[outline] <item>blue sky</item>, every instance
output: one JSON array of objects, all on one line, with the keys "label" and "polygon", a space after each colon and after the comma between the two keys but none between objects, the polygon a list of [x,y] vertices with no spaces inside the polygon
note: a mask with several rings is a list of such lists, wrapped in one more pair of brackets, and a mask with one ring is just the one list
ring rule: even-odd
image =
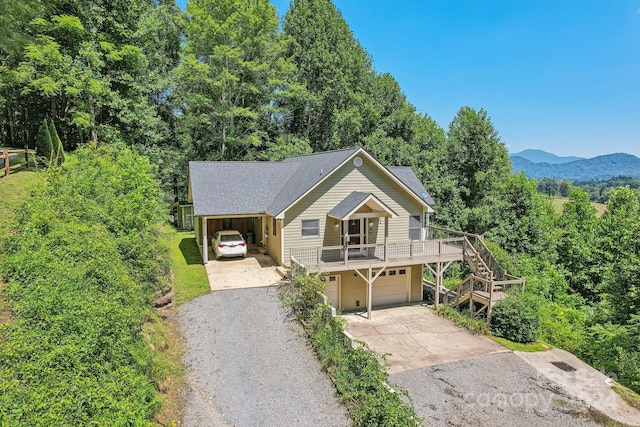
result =
[{"label": "blue sky", "polygon": [[[446,129],[460,107],[466,105],[487,111],[506,146],[512,153],[529,148],[543,149],[558,155],[573,155],[589,157],[623,151],[640,157],[640,0],[535,0],[531,1],[437,0],[334,0],[357,39],[371,55],[377,72],[388,72],[394,76],[409,100],[420,112],[428,114]],[[290,0],[271,0],[281,16],[286,12]]]}]

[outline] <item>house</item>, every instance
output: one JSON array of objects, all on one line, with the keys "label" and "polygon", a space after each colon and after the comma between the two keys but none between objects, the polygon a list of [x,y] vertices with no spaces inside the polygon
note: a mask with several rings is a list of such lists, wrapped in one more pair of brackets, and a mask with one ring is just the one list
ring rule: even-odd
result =
[{"label": "house", "polygon": [[211,237],[219,230],[236,229],[246,236],[249,244],[254,244],[270,255],[277,264],[288,267],[296,263],[311,271],[324,273],[327,295],[338,310],[367,310],[369,316],[373,306],[421,301],[423,297],[423,275],[425,266],[433,272],[440,287],[443,273],[452,262],[461,261],[473,250],[465,246],[465,235],[459,235],[443,239],[434,239],[429,222],[430,214],[434,212],[434,201],[410,167],[385,167],[361,147],[290,157],[278,162],[190,162],[188,202],[193,203],[194,229],[204,262],[208,263]]}]

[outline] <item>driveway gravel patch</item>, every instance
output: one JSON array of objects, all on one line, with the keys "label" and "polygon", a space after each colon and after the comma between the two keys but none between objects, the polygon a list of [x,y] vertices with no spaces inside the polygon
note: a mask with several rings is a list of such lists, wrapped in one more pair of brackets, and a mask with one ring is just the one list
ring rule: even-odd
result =
[{"label": "driveway gravel patch", "polygon": [[513,353],[499,353],[418,369],[400,372],[390,375],[390,382],[408,391],[414,407],[419,416],[423,417],[425,425],[434,426],[518,426],[522,427],[591,426],[599,426],[588,414],[587,408],[582,401],[575,398]]},{"label": "driveway gravel patch", "polygon": [[188,386],[183,424],[187,426],[310,426],[319,425],[346,426],[350,424],[344,409],[338,402],[335,389],[327,376],[323,375],[316,357],[306,344],[298,324],[290,320],[278,297],[276,287],[263,287],[212,292],[178,308],[178,319],[185,341],[185,352],[183,358],[187,368],[186,377]]}]

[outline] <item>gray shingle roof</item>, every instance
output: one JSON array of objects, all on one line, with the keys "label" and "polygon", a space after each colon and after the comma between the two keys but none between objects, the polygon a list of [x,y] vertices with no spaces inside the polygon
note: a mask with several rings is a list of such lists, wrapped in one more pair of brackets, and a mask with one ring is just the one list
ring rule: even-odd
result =
[{"label": "gray shingle roof", "polygon": [[[356,147],[347,149],[290,157],[278,162],[213,162],[195,161],[189,162],[189,176],[195,216],[236,215],[256,215],[265,214],[276,216],[285,210],[294,202],[360,149]],[[389,171],[429,205],[434,206],[433,200],[409,167],[388,167]],[[369,195],[369,193],[353,192],[360,194]]]},{"label": "gray shingle roof", "polygon": [[354,191],[334,207],[329,213],[329,215],[338,218],[343,218],[350,212],[366,199],[371,193],[362,192],[358,192]]},{"label": "gray shingle roof", "polygon": [[411,168],[402,166],[391,166],[386,168],[412,191],[427,204],[432,207],[435,205],[435,201],[424,187]]},{"label": "gray shingle roof", "polygon": [[291,157],[287,158],[282,161],[283,164],[297,164],[300,166],[267,209],[268,214],[274,216],[279,214],[333,170],[355,153],[360,148],[356,147],[352,148],[325,152],[321,152],[308,155]]},{"label": "gray shingle roof", "polygon": [[264,214],[267,207],[299,166],[295,164],[290,164],[263,162],[205,162],[191,161],[189,165],[189,170],[194,208],[194,215],[199,216],[259,214]]},{"label": "gray shingle roof", "polygon": [[351,212],[370,196],[374,199],[376,203],[394,215],[398,215],[394,211],[381,201],[372,193],[360,192],[354,191],[334,207],[327,215],[337,218],[343,219]]}]

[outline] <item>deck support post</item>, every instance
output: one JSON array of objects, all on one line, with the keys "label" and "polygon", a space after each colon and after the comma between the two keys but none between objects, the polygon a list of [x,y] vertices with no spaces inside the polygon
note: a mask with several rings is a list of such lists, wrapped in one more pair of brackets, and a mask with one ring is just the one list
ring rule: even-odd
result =
[{"label": "deck support post", "polygon": [[474,317],[474,303],[473,299],[474,291],[474,278],[472,277],[470,281],[470,286],[469,293],[470,291],[469,298],[470,296],[469,303],[469,309],[470,317]]},{"label": "deck support post", "polygon": [[203,263],[206,265],[208,262],[208,241],[207,237],[208,233],[207,228],[207,218],[205,215],[203,218],[202,236],[203,242],[202,248],[203,246],[203,254],[202,252]]},{"label": "deck support post", "polygon": [[435,302],[435,308],[437,309],[439,306],[439,300],[440,292],[442,285],[442,262],[437,262],[436,267],[436,286],[434,298]]}]

